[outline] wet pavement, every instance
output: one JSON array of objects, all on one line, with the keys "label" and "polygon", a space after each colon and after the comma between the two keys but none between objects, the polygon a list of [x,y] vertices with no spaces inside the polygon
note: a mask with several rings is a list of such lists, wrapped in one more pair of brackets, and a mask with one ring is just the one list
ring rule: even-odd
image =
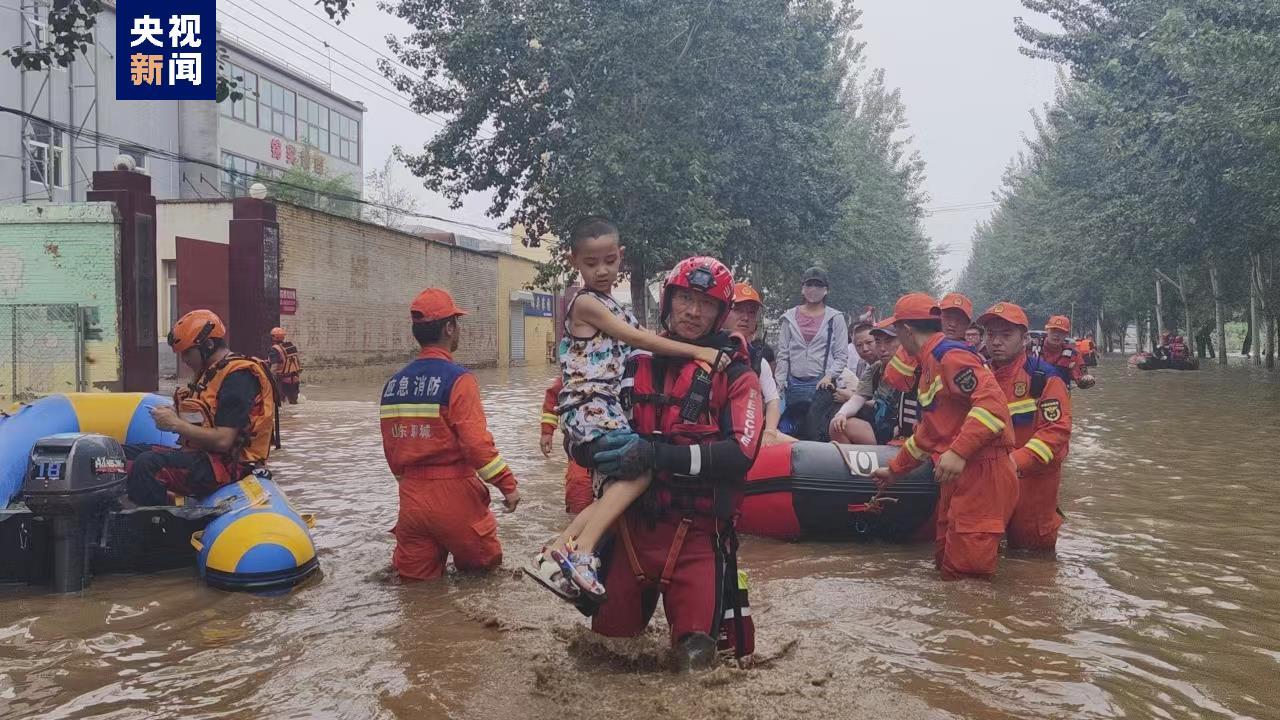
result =
[{"label": "wet pavement", "polygon": [[741,563],[748,570],[762,666],[677,677],[666,670],[662,624],[638,640],[602,641],[587,633],[582,617],[518,575],[517,563],[563,523],[562,459],[545,460],[537,450],[539,407],[549,370],[480,371],[479,375],[498,445],[521,480],[524,502],[514,515],[503,514],[494,494],[507,561],[494,575],[405,585],[388,577],[397,492],[383,460],[377,429],[378,378],[350,385],[303,388],[308,400],[283,418],[285,449],[272,456],[276,475],[296,509],[314,511],[323,574],[288,595],[273,598],[218,592],[202,586],[193,571],[97,578],[83,595],[58,597],[0,588],[0,718],[511,718],[591,715],[614,718],[962,717],[969,718],[1278,718],[1280,652],[1280,532],[1274,519],[1280,384],[1274,376],[1244,368],[1142,373],[1113,357],[1101,368],[1099,388],[1074,394],[1076,431],[1065,475],[1062,507],[1067,517],[1057,559],[1006,556],[994,582],[942,583],[931,566],[931,545],[797,544],[745,538]]}]

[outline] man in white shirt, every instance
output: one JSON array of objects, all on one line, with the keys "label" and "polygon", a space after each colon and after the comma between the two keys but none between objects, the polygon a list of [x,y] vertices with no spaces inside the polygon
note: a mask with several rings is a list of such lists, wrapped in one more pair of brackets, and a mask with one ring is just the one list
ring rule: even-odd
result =
[{"label": "man in white shirt", "polygon": [[771,349],[761,341],[756,340],[763,308],[761,296],[753,287],[746,283],[738,283],[735,287],[734,305],[725,324],[725,330],[741,333],[748,342],[753,370],[759,375],[763,399],[765,403],[765,420],[762,438],[765,445],[794,441],[794,439],[780,432],[778,426],[781,416],[781,395],[768,356],[772,354]]}]

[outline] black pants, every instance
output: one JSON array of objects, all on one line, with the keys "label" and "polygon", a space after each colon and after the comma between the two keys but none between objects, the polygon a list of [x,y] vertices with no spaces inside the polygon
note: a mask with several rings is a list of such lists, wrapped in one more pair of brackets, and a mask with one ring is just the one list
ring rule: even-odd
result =
[{"label": "black pants", "polygon": [[796,403],[787,407],[786,414],[793,424],[792,434],[798,439],[825,442],[830,442],[829,423],[839,408],[834,398],[834,390],[829,388],[821,388],[815,391],[811,401],[803,403]]},{"label": "black pants", "polygon": [[295,380],[294,382],[280,381],[279,386],[284,400],[292,405],[296,405],[298,401],[300,386],[300,382]]},{"label": "black pants", "polygon": [[168,492],[183,496],[205,496],[219,487],[209,456],[205,453],[153,446],[133,444],[124,446],[126,457],[131,462],[126,481],[128,497],[139,506],[169,505]]}]

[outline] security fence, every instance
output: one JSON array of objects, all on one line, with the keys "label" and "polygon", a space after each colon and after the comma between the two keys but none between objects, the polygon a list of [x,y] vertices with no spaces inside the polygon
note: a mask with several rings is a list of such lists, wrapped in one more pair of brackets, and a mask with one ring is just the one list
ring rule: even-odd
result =
[{"label": "security fence", "polygon": [[0,304],[0,400],[25,401],[47,394],[85,390],[85,328],[83,308],[74,304]]}]

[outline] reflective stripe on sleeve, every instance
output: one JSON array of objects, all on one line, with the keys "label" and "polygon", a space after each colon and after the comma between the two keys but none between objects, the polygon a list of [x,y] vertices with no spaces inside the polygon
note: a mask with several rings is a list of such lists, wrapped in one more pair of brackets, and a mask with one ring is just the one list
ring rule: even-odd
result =
[{"label": "reflective stripe on sleeve", "polygon": [[508,468],[505,460],[499,455],[478,470],[477,473],[483,481],[487,481],[491,480],[499,475]]},{"label": "reflective stripe on sleeve", "polygon": [[994,433],[1000,433],[1005,427],[1004,422],[985,409],[980,407],[972,407],[968,415],[975,418]]},{"label": "reflective stripe on sleeve", "polygon": [[1037,456],[1043,463],[1047,464],[1051,462],[1053,458],[1053,453],[1051,448],[1044,442],[1037,438],[1032,438],[1027,442],[1025,447]]}]

